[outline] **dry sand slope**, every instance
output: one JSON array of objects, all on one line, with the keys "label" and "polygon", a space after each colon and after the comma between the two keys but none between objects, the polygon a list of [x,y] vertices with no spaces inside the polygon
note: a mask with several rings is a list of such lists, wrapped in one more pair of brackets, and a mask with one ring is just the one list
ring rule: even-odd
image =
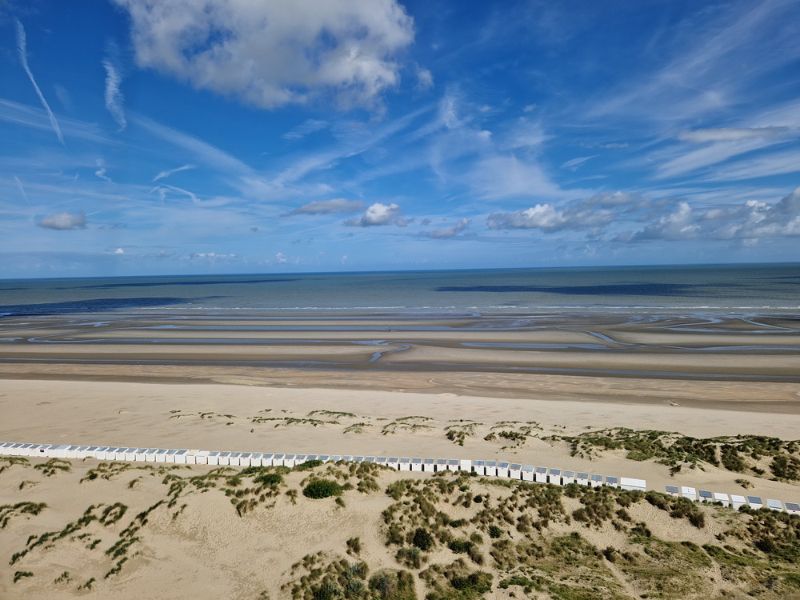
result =
[{"label": "dry sand slope", "polygon": [[[751,515],[709,506],[687,504],[656,494],[646,499],[640,494],[615,490],[500,483],[452,474],[427,476],[385,471],[375,465],[323,465],[304,470],[268,469],[235,470],[188,467],[17,458],[0,460],[0,598],[115,598],[122,599],[199,598],[263,599],[268,598],[508,598],[525,596],[547,598],[748,598],[792,598],[800,591],[796,567],[800,545],[800,519],[765,511]],[[334,497],[310,498],[303,493],[308,482],[322,479],[333,482]]]}]

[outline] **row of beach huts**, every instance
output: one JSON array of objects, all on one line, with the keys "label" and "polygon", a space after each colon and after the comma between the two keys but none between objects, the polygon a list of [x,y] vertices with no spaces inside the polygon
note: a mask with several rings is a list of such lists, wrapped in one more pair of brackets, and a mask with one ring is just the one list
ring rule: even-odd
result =
[{"label": "row of beach huts", "polygon": [[[282,466],[291,468],[307,461],[373,463],[400,471],[432,473],[446,471],[474,473],[478,475],[531,482],[565,485],[573,483],[593,487],[607,486],[642,492],[647,490],[646,480],[634,478],[602,475],[508,462],[500,460],[439,459],[427,458],[271,453],[98,446],[83,445],[0,442],[0,455],[73,459],[91,458],[102,461],[118,461],[242,467],[259,467]],[[768,499],[764,502],[760,497],[713,492],[686,486],[667,485],[664,492],[672,496],[688,498],[693,501],[716,503],[736,509],[746,506],[756,509],[763,508],[800,514],[799,503]]]}]

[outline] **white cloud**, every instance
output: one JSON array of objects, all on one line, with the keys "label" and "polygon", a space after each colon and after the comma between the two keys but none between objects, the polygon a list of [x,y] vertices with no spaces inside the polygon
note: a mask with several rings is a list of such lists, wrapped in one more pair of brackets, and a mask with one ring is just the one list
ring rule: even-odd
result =
[{"label": "white cloud", "polygon": [[487,223],[490,229],[539,229],[547,231],[553,231],[563,228],[568,222],[566,215],[551,204],[543,203],[520,211],[504,213],[494,213],[488,216]]},{"label": "white cloud", "polygon": [[192,164],[185,164],[178,167],[172,169],[160,171],[152,180],[154,183],[171,176],[177,173],[189,170],[192,170],[196,168],[196,166]]},{"label": "white cloud", "polygon": [[417,67],[416,72],[417,84],[417,88],[422,90],[426,90],[431,88],[434,84],[434,80],[433,75],[430,70],[421,67]]},{"label": "white cloud", "polygon": [[96,177],[108,183],[112,183],[111,178],[107,174],[107,170],[104,162],[101,158],[96,161],[97,170],[94,173]]},{"label": "white cloud", "polygon": [[125,250],[123,248],[119,247],[113,251],[114,256],[115,255],[116,255],[120,256],[125,254]]},{"label": "white cloud", "polygon": [[21,22],[17,19],[16,23],[17,35],[17,48],[19,57],[21,64],[29,79],[49,119],[51,127],[60,143],[64,146],[64,140],[60,126],[55,116],[37,83],[28,65],[26,39],[26,35],[25,30]]},{"label": "white cloud", "polygon": [[477,195],[482,198],[490,200],[515,197],[548,196],[564,196],[563,192],[550,178],[537,161],[520,159],[513,155],[493,155],[478,160],[471,169],[467,177],[468,181]]},{"label": "white cloud", "polygon": [[716,142],[725,141],[737,141],[745,139],[760,138],[769,138],[785,134],[789,129],[786,127],[760,127],[754,128],[743,127],[739,128],[715,128],[699,129],[682,132],[678,137],[683,141],[698,143]]},{"label": "white cloud", "polygon": [[708,179],[715,181],[729,181],[751,179],[800,172],[800,151],[796,150],[777,152],[755,158],[738,160],[729,165],[716,169]]},{"label": "white cloud", "polygon": [[68,212],[62,212],[44,216],[38,220],[37,225],[43,228],[55,230],[67,230],[84,229],[87,223],[85,215],[83,212],[72,213]]},{"label": "white cloud", "polygon": [[294,141],[301,139],[313,133],[320,131],[329,127],[329,123],[327,121],[315,119],[307,119],[307,120],[290,130],[282,136],[285,139]]},{"label": "white cloud", "polygon": [[287,256],[282,252],[280,251],[275,254],[275,262],[278,264],[284,264],[288,262],[288,260]]},{"label": "white cloud", "polygon": [[237,0],[176,0],[169,2],[150,0],[114,0],[130,13],[131,33],[138,65],[173,75],[197,87],[236,97],[255,106],[266,108],[305,102],[322,92],[330,92],[341,102],[348,104],[371,104],[386,89],[398,84],[400,67],[394,58],[414,41],[413,20],[395,0],[371,0],[367,2],[351,2],[344,0],[297,0],[292,3]]},{"label": "white cloud", "polygon": [[104,98],[106,107],[109,112],[121,131],[125,129],[127,124],[123,106],[124,98],[120,88],[121,82],[121,77],[117,68],[110,58],[106,58],[102,63],[106,73]]},{"label": "white cloud", "polygon": [[357,218],[346,221],[346,225],[362,227],[379,226],[394,224],[400,226],[404,226],[408,223],[400,214],[400,207],[396,204],[373,203],[366,210],[362,216]]},{"label": "white cloud", "polygon": [[468,227],[470,223],[470,220],[466,218],[462,218],[452,226],[433,230],[425,233],[425,235],[434,239],[449,239],[457,236],[465,231]]},{"label": "white cloud", "polygon": [[592,156],[578,157],[564,162],[561,167],[565,169],[576,170],[585,163],[595,157],[594,155]]},{"label": "white cloud", "polygon": [[310,202],[289,212],[288,215],[314,215],[344,213],[351,213],[363,209],[364,203],[357,200],[351,200],[343,198],[338,198],[327,200]]},{"label": "white cloud", "polygon": [[[39,108],[5,99],[0,99],[0,120],[8,122],[15,125],[43,131],[53,131],[52,121],[47,111]],[[96,124],[70,119],[62,119],[58,130],[63,132],[69,137],[73,137],[97,143],[105,144],[114,143],[99,128]]]}]

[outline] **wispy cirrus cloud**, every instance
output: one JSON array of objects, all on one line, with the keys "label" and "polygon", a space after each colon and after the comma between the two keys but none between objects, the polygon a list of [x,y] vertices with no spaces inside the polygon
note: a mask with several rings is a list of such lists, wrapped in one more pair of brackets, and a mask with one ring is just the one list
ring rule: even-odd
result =
[{"label": "wispy cirrus cloud", "polygon": [[120,132],[127,127],[127,122],[124,109],[124,98],[121,89],[122,78],[119,69],[114,58],[108,56],[103,60],[102,64],[105,71],[105,90],[104,94],[105,106],[118,126]]},{"label": "wispy cirrus cloud", "polygon": [[334,199],[310,202],[292,210],[286,215],[324,215],[356,212],[364,208],[364,202],[357,200],[351,200],[343,198]]},{"label": "wispy cirrus cloud", "polygon": [[156,174],[152,181],[154,183],[167,178],[171,176],[180,172],[196,169],[196,166],[192,164],[185,164],[178,167],[171,169],[163,170]]},{"label": "wispy cirrus cloud", "polygon": [[46,99],[38,85],[28,64],[26,32],[21,22],[16,19],[17,49],[20,62],[38,97],[44,109],[48,116],[51,128],[62,145],[64,145],[64,140],[62,132],[58,122]]}]

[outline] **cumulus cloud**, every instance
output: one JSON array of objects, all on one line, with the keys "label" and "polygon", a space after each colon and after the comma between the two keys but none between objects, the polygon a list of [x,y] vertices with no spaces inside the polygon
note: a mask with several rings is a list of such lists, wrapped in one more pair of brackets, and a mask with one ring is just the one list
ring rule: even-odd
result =
[{"label": "cumulus cloud", "polygon": [[405,226],[408,221],[400,215],[400,206],[394,203],[390,204],[374,203],[367,208],[363,215],[357,218],[346,221],[345,224],[349,226],[365,227],[390,225]]},{"label": "cumulus cloud", "polygon": [[325,129],[330,125],[327,121],[315,119],[307,119],[306,121],[288,131],[282,136],[284,139],[293,141],[301,139],[313,133]]},{"label": "cumulus cloud", "polygon": [[54,114],[37,83],[29,66],[27,55],[27,40],[25,30],[21,22],[17,19],[16,23],[17,37],[17,49],[21,65],[33,87],[35,92],[48,116],[52,128],[60,143],[64,146],[64,140],[60,126]]},{"label": "cumulus cloud", "polygon": [[322,92],[329,92],[345,104],[371,104],[386,89],[398,84],[400,67],[395,57],[414,41],[414,21],[396,0],[372,0],[368,2],[351,2],[344,0],[297,0],[293,2],[245,2],[238,0],[176,0],[168,2],[153,0],[114,0],[130,14],[132,40],[138,65],[170,74],[197,87],[236,97],[257,107],[270,108],[305,102]]},{"label": "cumulus cloud", "polygon": [[597,229],[610,224],[618,217],[633,214],[647,204],[632,195],[621,192],[597,194],[587,198],[557,206],[551,203],[539,203],[523,210],[508,212],[494,212],[487,217],[487,226],[491,229],[499,230],[510,229],[536,229],[546,232],[569,230]]},{"label": "cumulus cloud", "polygon": [[37,225],[43,228],[55,230],[68,230],[85,229],[87,222],[84,212],[69,213],[71,212],[62,212],[43,216],[37,221]]},{"label": "cumulus cloud", "polygon": [[289,215],[319,215],[356,212],[364,208],[364,203],[357,200],[350,200],[341,198],[327,200],[310,202],[287,213]]},{"label": "cumulus cloud", "polygon": [[109,112],[121,131],[126,128],[127,122],[123,106],[124,98],[120,87],[122,79],[115,63],[111,58],[105,58],[102,63],[104,69],[106,73],[104,98],[106,107]]},{"label": "cumulus cloud", "polygon": [[559,210],[550,203],[542,203],[523,210],[512,212],[499,212],[488,215],[487,224],[491,229],[539,229],[547,231],[554,231],[562,228],[569,222],[563,211]]},{"label": "cumulus cloud", "polygon": [[692,239],[715,240],[739,240],[747,242],[755,242],[763,238],[788,237],[800,236],[800,186],[780,200],[772,203],[760,200],[748,200],[742,203],[710,208],[706,207],[697,208],[684,201],[679,203],[672,211],[639,230],[617,236],[617,241],[687,240]]},{"label": "cumulus cloud", "polygon": [[455,237],[464,232],[468,227],[470,223],[470,220],[466,218],[462,218],[452,226],[433,230],[425,233],[426,236],[435,239],[447,239]]}]

